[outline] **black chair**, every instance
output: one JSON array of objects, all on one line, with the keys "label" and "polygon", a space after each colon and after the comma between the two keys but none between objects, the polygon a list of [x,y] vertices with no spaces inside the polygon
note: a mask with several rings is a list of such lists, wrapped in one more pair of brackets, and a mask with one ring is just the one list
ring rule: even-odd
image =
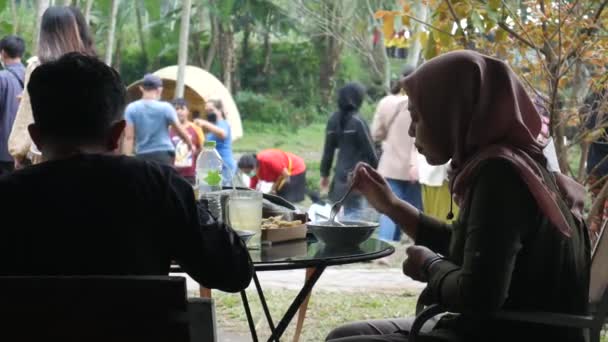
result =
[{"label": "black chair", "polygon": [[193,341],[215,342],[215,320],[212,301],[197,299],[187,300],[185,279],[181,277],[157,276],[7,276],[0,278],[0,339],[7,341],[155,341],[188,342]]},{"label": "black chair", "polygon": [[[495,319],[520,322],[533,323],[548,326],[578,328],[585,329],[588,342],[600,342],[602,329],[608,317],[608,234],[607,223],[604,223],[597,242],[592,253],[590,278],[589,299],[590,315],[577,315],[549,312],[531,312],[499,311],[493,315]],[[433,317],[446,312],[447,311],[436,303],[425,308],[423,302],[419,299],[416,309],[416,318],[413,324],[408,338],[408,342],[413,342],[417,340],[424,323]],[[421,296],[423,298],[425,290]]]}]

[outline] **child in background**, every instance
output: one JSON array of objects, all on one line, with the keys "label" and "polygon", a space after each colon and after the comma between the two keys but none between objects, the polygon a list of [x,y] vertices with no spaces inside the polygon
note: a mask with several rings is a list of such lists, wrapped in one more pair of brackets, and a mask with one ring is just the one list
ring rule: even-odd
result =
[{"label": "child in background", "polygon": [[202,130],[190,120],[190,113],[186,100],[182,98],[177,98],[172,103],[176,110],[179,122],[189,135],[192,142],[195,147],[195,150],[190,150],[187,145],[171,127],[170,136],[172,141],[175,146],[175,157],[174,166],[180,175],[184,177],[189,182],[194,185],[195,184],[196,162],[197,157],[205,140]]}]

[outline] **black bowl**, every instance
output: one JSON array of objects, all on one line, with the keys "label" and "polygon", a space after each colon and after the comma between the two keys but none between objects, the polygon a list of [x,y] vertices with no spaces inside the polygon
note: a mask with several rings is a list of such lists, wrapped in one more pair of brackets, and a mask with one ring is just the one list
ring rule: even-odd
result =
[{"label": "black bowl", "polygon": [[245,230],[236,230],[237,233],[242,240],[246,243],[257,233],[251,231]]},{"label": "black bowl", "polygon": [[325,244],[328,248],[335,249],[347,249],[356,247],[370,238],[374,231],[379,225],[375,223],[360,221],[342,221],[347,226],[332,226],[320,224],[307,224],[309,231],[313,233],[318,240]]}]

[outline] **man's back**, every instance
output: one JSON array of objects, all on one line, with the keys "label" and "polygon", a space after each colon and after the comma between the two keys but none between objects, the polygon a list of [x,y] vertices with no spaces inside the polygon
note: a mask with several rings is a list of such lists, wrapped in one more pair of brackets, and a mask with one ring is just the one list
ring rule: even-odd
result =
[{"label": "man's back", "polygon": [[191,186],[169,168],[131,158],[96,155],[81,155],[66,159],[42,163],[0,179],[1,208],[10,219],[4,221],[0,230],[0,274],[22,275],[31,274],[107,274],[160,275],[167,274],[171,260],[176,260],[198,281],[206,286],[235,290],[247,284],[251,272],[246,249],[240,240],[230,229],[216,224],[196,204]]},{"label": "man's back", "polygon": [[170,151],[174,151],[174,147],[169,135],[169,126],[178,121],[177,115],[172,106],[168,103],[156,100],[144,100],[142,99],[129,104],[125,112],[125,118],[129,124],[133,125],[135,129],[135,134],[136,150],[137,154],[143,154],[155,152]]},{"label": "man's back", "polygon": [[12,162],[12,158],[8,151],[8,140],[19,104],[19,100],[18,96],[22,93],[23,89],[22,85],[24,80],[25,68],[20,62],[14,64],[6,65],[6,70],[0,71],[0,162]]}]

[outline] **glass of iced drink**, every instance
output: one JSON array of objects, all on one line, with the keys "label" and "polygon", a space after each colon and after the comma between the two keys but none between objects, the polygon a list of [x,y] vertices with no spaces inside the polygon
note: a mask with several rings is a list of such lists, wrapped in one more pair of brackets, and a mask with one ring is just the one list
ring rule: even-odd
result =
[{"label": "glass of iced drink", "polygon": [[262,205],[262,201],[263,197],[261,192],[256,191],[234,190],[230,192],[226,208],[226,213],[227,223],[233,230],[248,231],[256,233],[248,242],[248,247],[252,249],[259,249],[261,242]]}]

